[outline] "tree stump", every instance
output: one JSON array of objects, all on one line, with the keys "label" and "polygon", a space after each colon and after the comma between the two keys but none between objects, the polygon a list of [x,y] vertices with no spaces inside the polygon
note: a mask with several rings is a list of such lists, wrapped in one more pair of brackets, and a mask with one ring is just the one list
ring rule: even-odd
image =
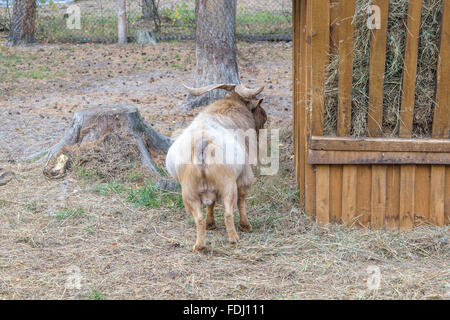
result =
[{"label": "tree stump", "polygon": [[103,166],[106,171],[113,171],[120,167],[124,159],[132,161],[137,157],[146,170],[159,176],[158,170],[154,160],[152,154],[166,154],[172,143],[171,139],[161,134],[146,124],[136,107],[124,105],[115,105],[111,106],[99,106],[75,112],[71,125],[67,130],[63,138],[54,146],[48,152],[46,165],[43,172],[49,178],[59,178],[64,176],[67,169],[77,161],[85,163],[91,161],[97,166]]},{"label": "tree stump", "polygon": [[150,44],[153,45],[157,43],[156,38],[151,30],[137,30],[136,35],[136,40],[138,44],[142,45],[146,45]]}]

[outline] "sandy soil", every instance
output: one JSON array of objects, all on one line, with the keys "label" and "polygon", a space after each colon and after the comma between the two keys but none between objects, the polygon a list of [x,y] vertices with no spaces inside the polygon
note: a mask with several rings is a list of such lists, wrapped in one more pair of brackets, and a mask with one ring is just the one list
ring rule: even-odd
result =
[{"label": "sandy soil", "polygon": [[[23,51],[34,59],[32,65],[25,64],[17,67],[38,69],[44,66],[49,68],[43,80],[21,78],[8,82],[0,83],[0,91],[4,97],[0,100],[0,115],[1,119],[0,134],[0,161],[18,160],[47,148],[56,142],[71,120],[73,112],[94,105],[123,103],[137,105],[145,119],[169,137],[173,131],[184,126],[199,110],[182,115],[178,106],[183,100],[186,93],[181,84],[191,84],[193,79],[191,70],[195,65],[195,46],[188,41],[174,44],[163,43],[154,48],[131,45],[124,48],[115,45],[59,46],[54,45],[40,46],[30,49],[17,49]],[[265,104],[272,121],[288,121],[286,115],[290,114],[292,102],[291,92],[291,64],[286,58],[290,55],[289,44],[264,45],[258,44],[251,45],[243,43],[240,50],[241,81],[249,86],[266,85],[265,96]],[[272,55],[276,58],[270,62],[262,61],[265,54]],[[257,53],[254,61],[247,61],[245,57]],[[54,75],[63,71],[63,77]],[[277,48],[282,48],[282,53],[277,52]]]}]

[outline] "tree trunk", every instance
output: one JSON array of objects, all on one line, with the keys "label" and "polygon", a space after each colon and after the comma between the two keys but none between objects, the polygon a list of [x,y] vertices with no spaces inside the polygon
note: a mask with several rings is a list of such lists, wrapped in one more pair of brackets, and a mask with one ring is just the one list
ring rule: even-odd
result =
[{"label": "tree trunk", "polygon": [[13,7],[13,16],[11,28],[8,39],[7,46],[18,45],[25,45],[30,44],[35,42],[35,38],[34,36],[35,32],[36,16],[36,0],[15,0]]},{"label": "tree trunk", "polygon": [[147,20],[153,20],[154,16],[155,8],[156,10],[154,2],[151,0],[142,0],[142,8],[143,18]]},{"label": "tree trunk", "polygon": [[118,43],[121,44],[126,44],[127,42],[127,27],[126,6],[126,0],[117,0],[118,2]]},{"label": "tree trunk", "polygon": [[155,2],[155,0],[142,0],[141,3],[142,7],[143,19],[151,21],[153,21],[155,25],[155,31],[159,33],[161,21],[160,18],[158,11],[158,6]]},{"label": "tree trunk", "polygon": [[50,178],[59,178],[64,176],[67,168],[72,164],[88,164],[102,172],[111,173],[119,170],[129,162],[133,162],[137,159],[147,171],[159,175],[157,167],[151,155],[166,154],[172,142],[171,139],[161,134],[145,123],[136,107],[123,105],[99,106],[75,112],[72,123],[59,143],[52,147],[48,152],[47,163],[44,169],[44,174]]},{"label": "tree trunk", "polygon": [[[228,83],[239,84],[239,79],[237,62],[235,28],[236,30],[236,0],[197,0],[196,5],[196,59],[195,86],[199,87],[213,84]],[[216,100],[221,98],[225,95],[224,91],[215,90],[200,97],[196,98],[189,95],[184,103],[186,109],[208,104]]]}]

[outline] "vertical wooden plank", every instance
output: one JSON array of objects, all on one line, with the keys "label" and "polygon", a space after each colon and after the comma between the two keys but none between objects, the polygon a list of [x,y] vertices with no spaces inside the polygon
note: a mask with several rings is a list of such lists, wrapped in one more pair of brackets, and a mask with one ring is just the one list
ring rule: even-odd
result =
[{"label": "vertical wooden plank", "polygon": [[372,165],[372,176],[371,213],[371,217],[370,224],[371,228],[380,228],[384,227],[386,210],[386,182],[387,166],[383,165]]},{"label": "vertical wooden plank", "polygon": [[343,224],[348,225],[352,224],[353,219],[356,215],[357,185],[357,166],[353,165],[343,165],[342,184],[342,217],[341,219]]},{"label": "vertical wooden plank", "polygon": [[401,118],[399,132],[399,137],[410,137],[412,132],[415,92],[416,75],[417,67],[418,46],[421,17],[422,0],[409,0],[408,16],[406,40],[405,61],[403,76],[401,112],[400,111]]},{"label": "vertical wooden plank", "polygon": [[[342,200],[342,171],[343,166],[339,165],[330,165],[330,222],[339,222],[341,218]],[[341,20],[340,16],[341,4],[346,1],[341,0],[330,0],[330,57],[339,53],[339,46],[340,42],[339,39],[340,35],[339,33]],[[340,118],[339,111],[337,117]]]},{"label": "vertical wooden plank", "polygon": [[323,133],[323,120],[324,104],[325,82],[325,73],[326,67],[329,61],[330,15],[329,0],[315,0],[311,2],[311,24],[312,30],[311,34],[312,84],[312,94],[311,98],[312,108],[311,113],[312,117],[311,124],[311,133],[315,136],[321,136]]},{"label": "vertical wooden plank", "polygon": [[331,165],[330,168],[330,222],[340,222],[341,220],[342,201],[343,195],[343,190],[342,186],[343,182],[343,165]]},{"label": "vertical wooden plank", "polygon": [[430,204],[430,183],[431,167],[428,165],[416,165],[415,174],[415,201],[414,210],[417,221],[429,221]]},{"label": "vertical wooden plank", "polygon": [[[306,96],[305,103],[306,101],[305,112],[306,126],[305,131],[306,135],[305,160],[307,159],[307,151],[309,147],[308,137],[311,137],[311,108],[312,92],[313,88],[312,83],[312,10],[312,0],[306,0],[306,39],[305,43],[307,43],[305,57],[305,77],[306,83],[305,92]],[[315,186],[316,180],[315,169],[311,164],[307,163],[305,165],[305,213],[311,216],[315,216],[316,202],[316,184]]]},{"label": "vertical wooden plank", "polygon": [[330,54],[336,54],[338,53],[339,43],[339,33],[340,17],[339,19],[340,13],[340,7],[342,0],[330,0]]},{"label": "vertical wooden plank", "polygon": [[438,226],[444,225],[445,215],[444,211],[445,203],[444,197],[445,195],[445,166],[432,165],[431,170],[431,175],[430,204],[431,202],[430,211],[430,222]]},{"label": "vertical wooden plank", "polygon": [[400,178],[400,230],[407,230],[413,228],[414,224],[414,196],[415,174],[415,165],[401,165],[400,170],[401,171]]},{"label": "vertical wooden plank", "polygon": [[[330,222],[336,222],[340,220],[341,209],[342,189],[342,166],[332,165],[330,167],[329,185],[330,183],[330,195],[329,218]],[[338,31],[339,29],[339,12],[340,4],[341,0],[330,0],[330,38],[329,42],[330,48],[330,60],[333,55],[338,55],[339,35]]]},{"label": "vertical wooden plank", "polygon": [[[406,138],[411,137],[413,125],[413,120],[417,64],[418,48],[418,44],[421,16],[422,0],[410,0],[408,8],[408,15],[405,56],[405,63],[402,88],[403,91],[401,109],[401,118],[399,132],[399,137]],[[402,166],[400,175],[401,182],[414,180],[414,185],[412,199],[410,196],[411,186],[401,183],[400,190],[401,195],[404,202],[401,203],[401,217],[406,218],[400,220],[400,228],[403,230],[408,229],[413,227],[416,221],[415,216],[417,210],[422,211],[418,215],[428,216],[429,202],[429,179],[427,179],[428,170],[429,166]],[[407,205],[406,201],[414,201]]]},{"label": "vertical wooden plank", "polygon": [[[373,5],[380,7],[380,28],[372,30],[369,72],[369,99],[368,122],[368,132],[369,136],[382,136],[383,94],[383,86],[385,70],[386,52],[386,37],[388,18],[389,0],[374,0]],[[358,166],[358,187],[357,210],[360,224],[367,227],[371,219],[372,209],[371,207],[372,203],[372,166]]]},{"label": "vertical wooden plank", "polygon": [[324,225],[329,223],[330,194],[330,187],[329,183],[330,171],[330,165],[321,165],[317,166],[316,173],[316,222],[319,224]]},{"label": "vertical wooden plank", "polygon": [[374,0],[373,4],[380,8],[381,28],[373,30],[371,45],[369,76],[369,100],[368,123],[368,131],[370,136],[382,136],[383,94],[383,85],[385,72],[386,50],[386,37],[388,18],[389,0]]},{"label": "vertical wooden plank", "polygon": [[[440,54],[438,62],[437,79],[437,83],[433,123],[432,138],[449,138],[450,128],[450,46],[450,0],[444,0],[443,5],[442,25],[441,34]],[[450,200],[445,199],[449,193],[445,190],[446,170],[445,166],[431,166],[430,209],[430,221],[437,225],[443,225],[445,222],[445,203]]]},{"label": "vertical wooden plank", "polygon": [[400,199],[400,166],[396,165],[390,165],[387,169],[386,180],[387,178],[386,189],[386,227],[391,230],[397,230],[399,227],[399,215],[400,205],[399,207]]},{"label": "vertical wooden plank", "polygon": [[301,0],[299,10],[299,20],[300,44],[298,56],[299,70],[299,75],[300,79],[299,88],[300,93],[299,97],[300,101],[299,120],[298,119],[300,125],[299,140],[300,145],[297,147],[301,150],[299,152],[300,168],[300,196],[301,206],[305,207],[305,178],[306,174],[305,170],[306,166],[307,149],[306,132],[306,110],[307,102],[306,89],[307,83],[306,54],[307,45],[306,44],[306,19],[307,15],[306,8],[306,0]]},{"label": "vertical wooden plank", "polygon": [[[307,15],[310,15],[311,35],[311,57],[311,84],[310,88],[311,98],[311,129],[308,133],[321,136],[323,133],[323,113],[325,102],[325,74],[326,66],[329,61],[330,22],[330,4],[329,0],[315,0],[309,1],[310,9]],[[316,211],[316,215],[320,214],[319,220],[328,219],[329,212],[326,213],[326,219],[324,210],[329,210],[329,198],[327,203],[327,207],[324,207],[324,194],[316,194],[321,186],[327,186],[329,191],[329,167],[327,170],[328,174],[324,173],[324,168],[321,166],[316,169],[316,178],[315,183],[317,187],[315,191]],[[317,212],[318,207],[322,210]],[[327,179],[323,181],[317,179]],[[309,197],[309,192],[306,197]]]},{"label": "vertical wooden plank", "polygon": [[351,127],[351,109],[352,87],[353,61],[353,38],[354,34],[353,23],[352,23],[355,12],[355,0],[346,0],[341,2],[340,7],[339,45],[339,71],[338,94],[338,121],[337,130],[338,136],[349,136]]},{"label": "vertical wooden plank", "polygon": [[293,91],[293,109],[292,107],[293,115],[293,138],[294,160],[294,165],[297,182],[299,184],[298,177],[300,158],[299,159],[297,144],[298,146],[298,132],[300,129],[297,120],[298,102],[299,104],[298,95],[298,68],[297,70],[298,62],[298,41],[297,37],[299,36],[298,31],[297,5],[299,3],[295,0],[292,0],[292,32],[293,36],[292,61]]},{"label": "vertical wooden plank", "polygon": [[450,1],[444,0],[443,5],[442,26],[441,35],[440,54],[438,62],[437,79],[437,83],[433,124],[433,129],[432,136],[435,138],[449,138],[450,130],[450,53]]},{"label": "vertical wooden plank", "polygon": [[306,0],[293,0],[292,4],[293,6],[293,82],[294,86],[293,99],[293,125],[294,131],[293,135],[294,139],[294,159],[297,182],[300,190],[300,198],[301,206],[304,206],[304,194],[305,190],[304,186],[305,182],[305,174],[304,170],[305,166],[305,156],[304,154],[306,149],[305,128],[305,118],[304,111],[306,99],[304,89],[305,85],[304,76],[304,68],[305,60],[302,51],[305,51],[305,23],[306,11],[305,13]]},{"label": "vertical wooden plank", "polygon": [[372,169],[370,165],[358,165],[357,179],[357,208],[356,213],[358,218],[359,226],[367,227],[369,224],[371,213],[372,174]]},{"label": "vertical wooden plank", "polygon": [[450,166],[446,166],[445,181],[445,209],[444,207],[445,215],[445,220],[444,224],[446,225],[450,224]]}]

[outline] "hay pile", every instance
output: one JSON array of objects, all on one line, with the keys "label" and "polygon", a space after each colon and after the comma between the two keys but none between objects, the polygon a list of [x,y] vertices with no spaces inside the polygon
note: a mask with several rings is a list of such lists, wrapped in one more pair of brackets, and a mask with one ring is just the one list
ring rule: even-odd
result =
[{"label": "hay pile", "polygon": [[123,177],[131,170],[140,168],[140,154],[139,149],[133,136],[122,133],[110,132],[100,137],[99,140],[93,143],[86,143],[79,146],[76,145],[70,148],[65,148],[63,153],[67,154],[71,162],[70,167],[72,171],[80,176],[87,176],[94,175],[98,178],[107,180]]},{"label": "hay pile", "polygon": [[[423,2],[419,41],[415,103],[413,127],[413,137],[426,137],[431,135],[434,106],[434,97],[436,85],[436,75],[440,41],[443,0],[424,0]],[[383,107],[383,131],[386,136],[397,136],[400,123],[400,112],[405,51],[408,13],[408,0],[390,0],[387,36]],[[352,123],[351,134],[356,137],[367,136],[367,131],[369,88],[370,46],[372,31],[365,26],[368,18],[367,7],[372,4],[373,0],[356,0],[356,12],[353,20],[354,30],[354,57],[352,103]],[[339,59],[338,53],[330,56],[330,63],[326,80],[324,128],[324,135],[335,135],[337,126],[338,85]]]}]

